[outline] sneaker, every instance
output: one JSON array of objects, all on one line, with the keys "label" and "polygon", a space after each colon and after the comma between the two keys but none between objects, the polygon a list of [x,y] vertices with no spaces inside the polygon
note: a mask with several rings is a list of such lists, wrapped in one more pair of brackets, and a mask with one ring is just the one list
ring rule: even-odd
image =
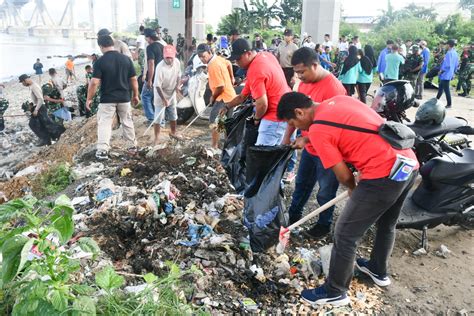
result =
[{"label": "sneaker", "polygon": [[450,105],[446,105],[446,107],[444,108],[449,109],[453,107]]},{"label": "sneaker", "polygon": [[109,159],[108,152],[104,150],[97,150],[95,155],[96,159],[101,160],[105,160]]},{"label": "sneaker", "polygon": [[323,225],[318,223],[316,223],[311,229],[304,231],[304,233],[307,237],[312,238],[318,239],[323,237],[330,233],[330,226]]},{"label": "sneaker", "polygon": [[339,295],[332,295],[328,294],[326,290],[324,285],[313,289],[306,289],[301,292],[301,298],[312,305],[324,305],[328,304],[334,306],[339,306],[348,305],[350,302],[350,300],[346,293]]},{"label": "sneaker", "polygon": [[459,93],[458,96],[465,97],[468,95],[464,92],[463,93]]},{"label": "sneaker", "polygon": [[368,266],[369,261],[366,259],[362,258],[358,258],[356,261],[356,268],[360,271],[369,276],[373,280],[375,284],[381,287],[385,287],[391,284],[391,280],[390,279],[386,274],[384,275],[379,275],[370,271],[369,267]]},{"label": "sneaker", "polygon": [[285,183],[291,183],[295,180],[296,176],[295,172],[291,171],[292,172],[288,172],[284,180]]}]

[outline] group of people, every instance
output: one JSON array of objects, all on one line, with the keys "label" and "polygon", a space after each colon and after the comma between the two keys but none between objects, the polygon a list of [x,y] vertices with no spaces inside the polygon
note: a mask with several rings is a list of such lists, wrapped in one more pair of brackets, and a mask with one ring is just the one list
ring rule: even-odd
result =
[{"label": "group of people", "polygon": [[[301,294],[303,299],[313,304],[345,305],[349,303],[347,293],[353,274],[354,266],[381,287],[390,285],[391,281],[387,273],[388,261],[394,244],[396,224],[403,202],[414,182],[418,167],[415,154],[411,149],[396,149],[378,135],[344,128],[351,126],[377,131],[384,121],[377,113],[365,105],[365,96],[376,72],[384,82],[400,79],[400,65],[408,65],[402,70],[413,84],[420,99],[423,90],[417,87],[428,71],[429,49],[425,53],[426,41],[420,41],[418,46],[407,46],[404,50],[392,41],[387,41],[387,46],[377,60],[373,48],[369,45],[362,47],[357,36],[348,41],[343,35],[335,48],[328,33],[323,44],[314,44],[309,36],[304,39],[301,48],[294,40],[294,33],[288,29],[284,33],[284,38],[274,51],[265,49],[259,36],[251,43],[234,30],[227,40],[227,47],[222,47],[226,42],[222,39],[217,47],[213,35],[196,48],[197,57],[207,68],[210,91],[212,146],[218,147],[219,136],[215,122],[217,117],[229,115],[233,108],[252,98],[254,109],[251,123],[259,130],[255,146],[277,146],[286,144],[302,151],[289,213],[290,225],[299,220],[317,182],[318,186],[317,201],[321,206],[334,198],[340,185],[347,187],[350,197],[336,223],[329,274],[325,283],[317,288],[304,290]],[[181,138],[176,129],[177,109],[176,94],[180,87],[181,74],[180,49],[172,45],[173,39],[163,30],[165,38],[156,29],[140,28],[141,36],[137,41],[137,54],[141,67],[143,87],[139,93],[139,82],[130,51],[106,29],[99,31],[97,41],[102,54],[88,71],[85,107],[90,112],[100,85],[100,102],[97,108],[97,159],[108,159],[113,117],[118,115],[130,155],[138,152],[131,106],[141,102],[148,124],[154,126],[156,145],[159,141],[161,125],[164,120],[170,122],[170,137]],[[29,109],[49,133],[49,143],[60,135],[60,130],[54,130],[45,102],[56,102],[45,98],[39,86],[26,75],[21,75],[20,82],[31,89],[33,104]],[[448,40],[448,49],[439,66],[440,90],[449,95],[449,83],[457,68],[457,56],[454,50],[455,43]],[[330,233],[334,210],[333,206],[322,213],[314,226],[303,233],[310,238],[320,238]],[[374,223],[378,227],[370,259],[356,258],[356,244]],[[392,172],[400,156],[414,162],[403,178],[393,178]],[[245,86],[238,95],[234,88],[234,72],[232,64],[245,73]],[[359,174],[357,181],[348,164],[353,165]],[[217,54],[223,49],[230,51],[228,60],[223,54]],[[360,101],[350,96],[358,90]],[[53,75],[51,82],[61,87]],[[334,49],[338,62],[331,58]],[[339,72],[333,72],[340,61]],[[64,100],[59,88],[59,99]],[[295,140],[296,130],[301,134]]]}]

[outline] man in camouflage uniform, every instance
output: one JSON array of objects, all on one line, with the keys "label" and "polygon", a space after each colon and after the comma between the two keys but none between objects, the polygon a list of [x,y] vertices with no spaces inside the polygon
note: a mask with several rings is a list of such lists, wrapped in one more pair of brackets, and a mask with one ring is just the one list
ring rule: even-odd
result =
[{"label": "man in camouflage uniform", "polygon": [[88,85],[92,77],[93,72],[91,66],[87,65],[85,68],[86,72],[85,79],[86,77],[86,84],[78,86],[76,92],[78,100],[78,106],[80,115],[83,116],[90,117],[96,114],[98,109],[100,92],[98,88],[91,105],[91,109],[89,112],[86,108],[86,101],[87,97]]},{"label": "man in camouflage uniform", "polygon": [[444,42],[440,42],[437,47],[433,50],[433,57],[434,55],[433,63],[432,67],[426,75],[426,80],[427,78],[429,82],[432,82],[433,78],[437,76],[439,72],[442,62],[446,53],[445,47],[444,49],[445,44]]},{"label": "man in camouflage uniform", "polygon": [[57,122],[61,122],[61,120],[54,115],[54,112],[62,108],[65,100],[61,97],[59,90],[50,82],[46,82],[48,83],[43,84],[41,88],[43,95],[44,102],[49,115],[53,120]]},{"label": "man in camouflage uniform", "polygon": [[9,104],[8,100],[7,100],[2,97],[0,97],[0,132],[4,130],[5,129],[4,118],[3,116],[5,112],[8,108]]},{"label": "man in camouflage uniform", "polygon": [[168,30],[169,29],[165,28],[163,30],[163,40],[169,45],[173,45],[173,40],[172,36],[168,34]]},{"label": "man in camouflage uniform", "polygon": [[459,69],[458,82],[458,87],[462,88],[463,92],[457,95],[465,97],[470,95],[471,88],[471,80],[474,74],[474,56],[473,51],[472,46],[465,46],[462,53],[461,58],[461,64]]},{"label": "man in camouflage uniform", "polygon": [[184,59],[184,52],[185,40],[181,33],[178,33],[176,49],[177,49],[177,58],[181,60],[182,62]]},{"label": "man in camouflage uniform", "polygon": [[416,81],[418,77],[420,71],[423,65],[423,57],[421,56],[421,52],[419,46],[414,44],[411,48],[411,53],[407,58],[405,62],[405,64],[404,79],[410,81],[411,85],[415,90]]}]

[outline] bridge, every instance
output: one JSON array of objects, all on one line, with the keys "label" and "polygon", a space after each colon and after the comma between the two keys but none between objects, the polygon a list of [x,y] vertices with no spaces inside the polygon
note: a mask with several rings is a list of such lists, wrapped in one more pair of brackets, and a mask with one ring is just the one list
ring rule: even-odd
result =
[{"label": "bridge", "polygon": [[[95,16],[94,14],[95,0],[88,0],[89,16],[89,28],[79,28],[76,20],[74,16],[76,0],[65,0],[60,2],[65,4],[62,16],[59,21],[55,21],[50,14],[44,0],[5,0],[0,6],[0,32],[12,34],[36,36],[56,36],[61,35],[65,37],[91,37],[95,36]],[[120,30],[118,14],[119,16],[119,0],[110,0],[112,16],[112,30]],[[30,19],[24,19],[21,14],[23,7],[30,3],[34,3],[34,9]],[[140,24],[143,19],[143,0],[136,0],[136,6],[137,20]]]}]

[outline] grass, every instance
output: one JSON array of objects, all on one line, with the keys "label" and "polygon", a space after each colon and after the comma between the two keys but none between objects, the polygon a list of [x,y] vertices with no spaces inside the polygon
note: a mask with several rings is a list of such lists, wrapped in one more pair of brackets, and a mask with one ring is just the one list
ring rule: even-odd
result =
[{"label": "grass", "polygon": [[61,163],[51,166],[50,168],[36,176],[32,182],[32,190],[35,195],[40,198],[51,196],[65,189],[68,185],[72,183],[74,179],[72,172],[69,166],[65,163]]}]

